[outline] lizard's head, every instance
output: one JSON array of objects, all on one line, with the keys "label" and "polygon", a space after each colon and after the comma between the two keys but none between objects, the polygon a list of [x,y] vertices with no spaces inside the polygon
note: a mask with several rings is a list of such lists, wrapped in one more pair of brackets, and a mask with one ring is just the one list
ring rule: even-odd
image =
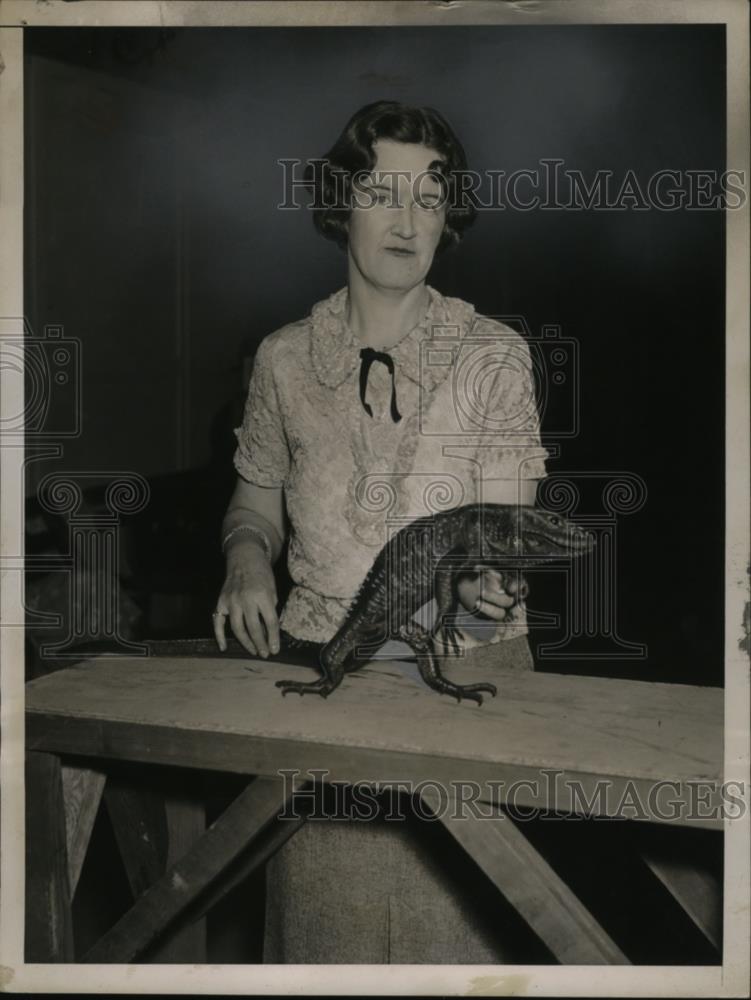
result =
[{"label": "lizard's head", "polygon": [[594,535],[559,514],[531,507],[519,507],[518,532],[522,554],[534,556],[576,555],[591,551],[594,545]]},{"label": "lizard's head", "polygon": [[482,534],[484,543],[492,551],[508,555],[514,554],[527,557],[539,557],[543,559],[566,555],[577,555],[590,551],[594,545],[594,536],[559,514],[538,509],[532,506],[487,504],[483,512],[484,528]]}]

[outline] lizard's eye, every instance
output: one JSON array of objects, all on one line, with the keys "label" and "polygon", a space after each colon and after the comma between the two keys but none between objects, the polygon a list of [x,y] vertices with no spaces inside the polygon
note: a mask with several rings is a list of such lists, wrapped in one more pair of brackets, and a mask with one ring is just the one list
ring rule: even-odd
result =
[{"label": "lizard's eye", "polygon": [[558,517],[553,516],[550,520],[550,524],[553,526],[557,526],[561,523]]}]

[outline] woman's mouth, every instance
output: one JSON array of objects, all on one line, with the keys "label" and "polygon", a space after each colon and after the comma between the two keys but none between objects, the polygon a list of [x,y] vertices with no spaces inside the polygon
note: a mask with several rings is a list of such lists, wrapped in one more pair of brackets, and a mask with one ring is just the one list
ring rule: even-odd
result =
[{"label": "woman's mouth", "polygon": [[393,254],[397,256],[402,257],[415,256],[415,250],[400,247],[388,246],[385,248],[386,252]]}]

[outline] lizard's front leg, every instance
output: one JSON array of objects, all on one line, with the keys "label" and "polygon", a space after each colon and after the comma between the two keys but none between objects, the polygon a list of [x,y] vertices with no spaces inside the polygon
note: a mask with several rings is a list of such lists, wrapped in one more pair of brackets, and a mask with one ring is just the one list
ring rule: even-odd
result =
[{"label": "lizard's front leg", "polygon": [[440,693],[452,695],[460,702],[464,698],[475,701],[480,706],[483,702],[482,691],[494,697],[497,693],[496,687],[489,683],[482,683],[466,685],[458,685],[445,678],[441,673],[433,651],[431,634],[416,622],[399,628],[399,637],[415,651],[421,676],[427,685]]}]

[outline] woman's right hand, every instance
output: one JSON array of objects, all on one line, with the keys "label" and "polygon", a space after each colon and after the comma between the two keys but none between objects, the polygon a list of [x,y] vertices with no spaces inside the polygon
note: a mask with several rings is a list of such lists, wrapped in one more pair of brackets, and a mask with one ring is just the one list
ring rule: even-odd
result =
[{"label": "woman's right hand", "polygon": [[277,598],[276,583],[272,567],[262,545],[252,538],[234,543],[227,553],[227,575],[216,605],[216,613],[213,620],[216,640],[222,653],[226,650],[225,622],[229,619],[232,631],[241,644],[251,655],[265,658],[271,653],[278,653],[280,648],[279,622],[276,610]]}]

